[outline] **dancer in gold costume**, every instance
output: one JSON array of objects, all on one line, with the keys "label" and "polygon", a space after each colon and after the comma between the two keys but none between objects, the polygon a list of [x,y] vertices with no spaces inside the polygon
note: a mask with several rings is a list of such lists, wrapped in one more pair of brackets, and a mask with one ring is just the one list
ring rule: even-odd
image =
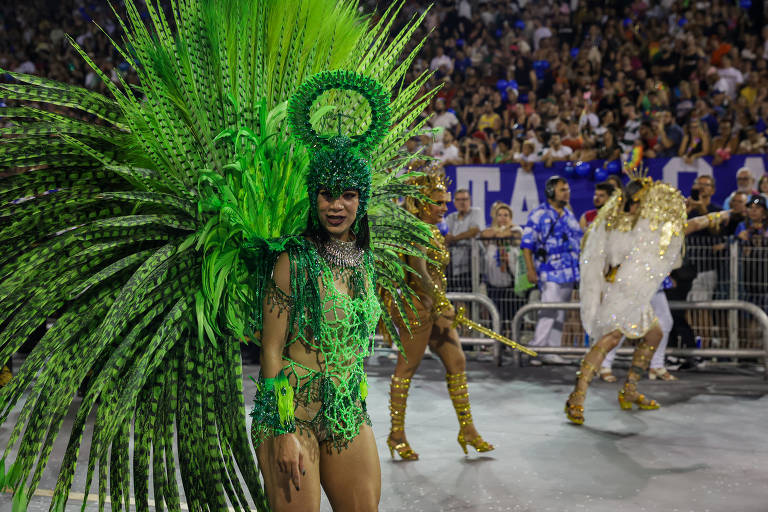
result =
[{"label": "dancer in gold costume", "polygon": [[470,408],[465,367],[465,358],[456,329],[452,325],[455,315],[454,307],[446,298],[446,278],[444,272],[450,258],[443,237],[436,226],[442,219],[450,198],[445,177],[440,168],[428,167],[424,175],[413,179],[422,188],[422,192],[434,202],[422,203],[412,198],[407,198],[405,207],[422,220],[432,225],[434,249],[425,250],[428,259],[408,257],[407,264],[416,272],[409,275],[409,285],[419,297],[414,309],[407,312],[411,327],[411,333],[401,327],[401,338],[405,354],[399,354],[394,373],[391,379],[390,403],[391,429],[387,443],[393,458],[395,450],[404,460],[418,460],[418,455],[409,445],[404,432],[406,403],[412,378],[421,362],[427,346],[440,358],[446,369],[446,383],[459,423],[458,442],[466,455],[468,444],[481,453],[493,450],[493,446],[482,439],[474,425]]},{"label": "dancer in gold costume", "polygon": [[605,355],[617,345],[623,336],[637,343],[627,378],[618,395],[620,407],[628,411],[635,405],[642,410],[659,409],[659,404],[655,400],[647,398],[637,390],[637,383],[646,370],[663,334],[650,302],[663,280],[680,262],[684,235],[728,220],[728,212],[718,212],[686,221],[686,211],[683,197],[677,189],[637,173],[622,191],[616,192],[600,211],[583,238],[580,266],[581,280],[580,289],[582,322],[590,338],[597,341],[582,361],[574,389],[564,406],[567,419],[579,425],[584,422],[584,402],[588,385],[597,372]]}]

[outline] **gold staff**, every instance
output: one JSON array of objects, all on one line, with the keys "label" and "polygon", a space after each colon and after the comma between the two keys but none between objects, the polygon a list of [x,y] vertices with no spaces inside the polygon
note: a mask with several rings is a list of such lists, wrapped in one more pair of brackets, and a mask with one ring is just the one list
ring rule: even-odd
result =
[{"label": "gold staff", "polygon": [[465,317],[465,307],[458,307],[452,324],[452,328],[456,328],[460,324],[467,326],[470,329],[474,329],[488,337],[529,355],[534,357],[538,355],[537,352],[519,344],[514,341],[499,334]]}]

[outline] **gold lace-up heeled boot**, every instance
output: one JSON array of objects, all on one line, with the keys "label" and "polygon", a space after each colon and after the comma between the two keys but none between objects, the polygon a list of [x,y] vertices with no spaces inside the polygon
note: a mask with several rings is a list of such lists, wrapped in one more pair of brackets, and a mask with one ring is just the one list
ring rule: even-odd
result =
[{"label": "gold lace-up heeled boot", "polygon": [[[391,427],[390,433],[387,439],[387,444],[392,458],[394,458],[395,450],[403,460],[418,460],[419,456],[416,452],[412,450],[404,435],[404,431],[406,404],[410,386],[411,379],[407,378],[400,378],[393,375],[391,378],[390,397],[390,405]],[[392,434],[402,432],[402,439],[395,439]]]},{"label": "gold lace-up heeled boot", "polygon": [[478,452],[487,452],[493,450],[494,446],[485,441],[479,434],[472,439],[466,439],[465,434],[467,427],[473,425],[473,420],[469,401],[466,372],[454,374],[446,373],[446,379],[449,395],[451,399],[460,425],[460,429],[457,440],[465,454],[468,454],[467,445],[472,446]]},{"label": "gold lace-up heeled boot", "polygon": [[577,379],[575,388],[566,401],[564,411],[568,419],[572,422],[579,425],[583,424],[585,420],[584,415],[584,403],[586,396],[586,391],[591,381],[597,373],[597,368],[585,359],[581,361],[580,369],[577,373]]},{"label": "gold lace-up heeled boot", "polygon": [[623,387],[619,392],[618,399],[620,406],[623,410],[631,410],[634,403],[640,410],[654,410],[660,408],[660,404],[654,400],[647,398],[637,390],[637,383],[645,373],[648,367],[656,347],[649,344],[642,340],[636,348],[626,381]]},{"label": "gold lace-up heeled boot", "polygon": [[569,396],[565,404],[564,411],[568,419],[572,422],[579,425],[584,424],[584,403],[586,396],[586,392],[590,383],[598,372],[598,370],[607,352],[606,348],[597,343],[585,356],[580,365],[574,390]]}]

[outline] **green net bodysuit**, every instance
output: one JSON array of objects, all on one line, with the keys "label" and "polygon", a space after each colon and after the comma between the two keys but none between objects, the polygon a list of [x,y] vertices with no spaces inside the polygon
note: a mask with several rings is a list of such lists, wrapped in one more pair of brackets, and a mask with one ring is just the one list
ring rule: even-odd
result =
[{"label": "green net bodysuit", "polygon": [[[380,307],[375,291],[375,276],[372,254],[365,250],[361,264],[348,268],[338,267],[321,257],[314,244],[301,237],[282,239],[289,256],[291,291],[283,290],[276,283],[275,275],[266,279],[260,290],[264,306],[262,314],[289,315],[289,330],[283,354],[284,365],[282,370],[293,393],[293,418],[295,426],[275,430],[277,407],[259,400],[263,393],[258,394],[253,411],[252,439],[256,448],[266,439],[280,433],[298,430],[314,434],[319,442],[330,442],[335,449],[342,449],[357,436],[363,423],[371,424],[366,409],[367,381],[363,365],[372,348],[372,337],[380,315]],[[257,326],[263,322],[257,317]]]}]

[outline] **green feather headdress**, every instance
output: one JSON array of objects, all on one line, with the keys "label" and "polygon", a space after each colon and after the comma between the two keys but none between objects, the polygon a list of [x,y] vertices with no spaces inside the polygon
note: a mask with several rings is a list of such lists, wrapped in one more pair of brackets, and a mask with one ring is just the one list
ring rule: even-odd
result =
[{"label": "green feather headdress", "polygon": [[[293,136],[311,151],[307,178],[307,190],[311,211],[316,213],[318,192],[322,188],[328,189],[334,198],[346,190],[358,190],[360,197],[357,219],[361,218],[367,211],[371,193],[371,176],[370,153],[385,137],[390,125],[389,94],[382,84],[374,79],[352,71],[338,70],[318,73],[302,83],[289,101],[288,118]],[[310,120],[310,109],[321,94],[332,89],[338,89],[354,91],[362,95],[370,106],[371,123],[363,134],[347,136],[342,134],[324,136],[317,133]],[[312,222],[317,222],[316,215],[311,215]]]}]

